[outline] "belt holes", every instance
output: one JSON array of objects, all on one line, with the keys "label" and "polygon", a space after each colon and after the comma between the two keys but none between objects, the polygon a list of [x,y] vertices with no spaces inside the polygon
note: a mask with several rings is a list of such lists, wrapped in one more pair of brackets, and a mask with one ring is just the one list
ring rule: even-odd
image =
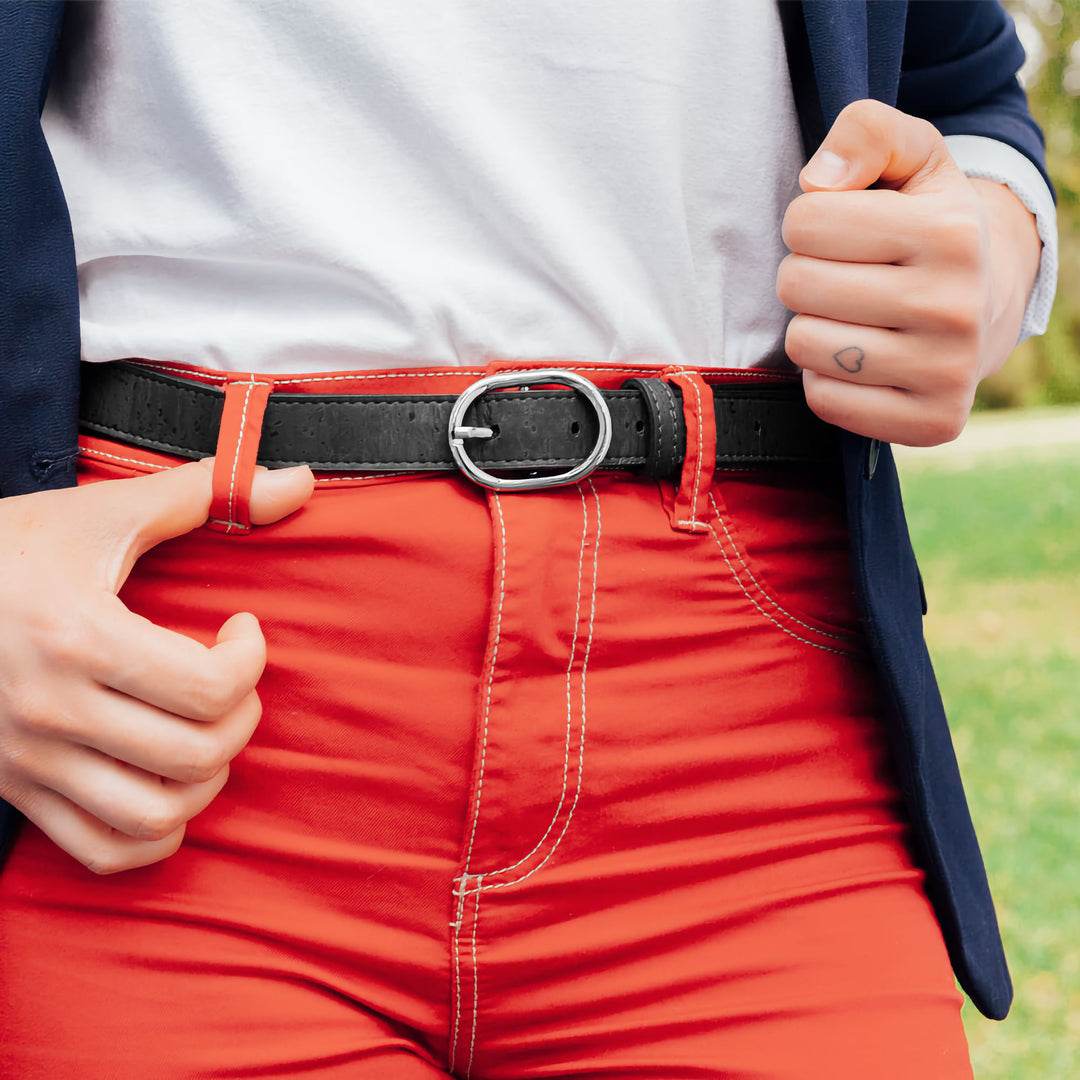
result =
[{"label": "belt holes", "polygon": [[580,432],[580,423],[577,421],[572,421],[570,425],[570,434],[573,436],[577,436]]},{"label": "belt holes", "polygon": [[645,422],[639,418],[634,425],[635,432],[640,435],[644,433],[645,429]]}]

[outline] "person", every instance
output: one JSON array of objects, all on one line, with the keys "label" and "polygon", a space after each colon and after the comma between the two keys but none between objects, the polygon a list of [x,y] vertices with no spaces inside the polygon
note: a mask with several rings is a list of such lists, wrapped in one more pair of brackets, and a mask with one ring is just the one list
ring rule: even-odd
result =
[{"label": "person", "polygon": [[[0,794],[25,817],[0,880],[0,1063],[5,1076],[880,1076],[970,1077],[948,960],[981,1009],[1002,1017],[1012,996],[991,904],[921,635],[919,588],[887,442],[935,444],[959,433],[978,384],[1044,316],[1053,279],[1052,214],[1038,135],[1014,78],[1023,54],[997,4],[575,6],[275,4],[104,3],[2,8],[4,188],[1,489]],[[81,328],[83,436],[73,450]],[[36,125],[59,41],[44,127]]]}]

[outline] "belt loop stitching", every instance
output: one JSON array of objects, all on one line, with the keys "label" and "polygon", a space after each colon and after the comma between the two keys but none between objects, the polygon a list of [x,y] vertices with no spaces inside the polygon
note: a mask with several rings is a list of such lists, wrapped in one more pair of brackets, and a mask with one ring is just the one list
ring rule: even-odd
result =
[{"label": "belt loop stitching", "polygon": [[[247,417],[252,393],[256,386],[266,387],[271,392],[275,383],[256,380],[253,373],[247,381],[236,381],[224,384],[223,388],[227,395],[230,388],[244,386],[245,390],[239,423],[239,428],[233,452],[233,459],[230,473],[228,495],[226,502],[227,518],[208,517],[208,524],[224,527],[220,530],[230,535],[235,532],[246,533],[250,531],[250,523],[237,520],[237,478],[239,461],[247,441],[251,436],[247,429]],[[218,462],[215,458],[214,473],[218,473]],[[226,413],[223,409],[222,424],[224,426]],[[262,431],[253,434],[257,441]],[[228,406],[228,397],[226,397],[226,409]]]},{"label": "belt loop stitching", "polygon": [[252,374],[248,384],[243,403],[240,422],[240,434],[237,440],[234,455],[230,479],[229,506],[229,517],[230,523],[242,527],[240,523],[235,522],[236,478],[239,459],[244,440],[247,438],[246,425],[247,413],[251,395],[255,385],[254,377]]},{"label": "belt loop stitching", "polygon": [[[689,526],[695,532],[700,528],[707,529],[709,524],[698,520],[700,483],[703,469],[703,461],[701,447],[704,432],[703,427],[702,399],[696,380],[687,379],[694,392],[697,405],[695,417],[698,433],[698,465],[695,471],[690,519],[681,520],[676,523]],[[692,374],[680,366],[677,371],[687,375]]]},{"label": "belt loop stitching", "polygon": [[[705,506],[699,499],[703,475],[707,473],[711,477],[716,466],[714,449],[710,455],[704,453],[705,423],[703,400],[698,383],[701,379],[700,372],[689,370],[679,365],[664,369],[664,375],[683,390],[684,418],[686,413],[687,385],[693,390],[695,402],[694,414],[697,436],[696,460],[694,464],[694,477],[688,517],[676,517],[686,478],[687,467],[691,459],[689,430],[687,434],[687,444],[679,482],[676,487],[671,515],[672,525],[676,528],[683,528],[695,534],[709,529],[708,523],[700,519]],[[710,406],[715,417],[715,409],[710,398]]]}]

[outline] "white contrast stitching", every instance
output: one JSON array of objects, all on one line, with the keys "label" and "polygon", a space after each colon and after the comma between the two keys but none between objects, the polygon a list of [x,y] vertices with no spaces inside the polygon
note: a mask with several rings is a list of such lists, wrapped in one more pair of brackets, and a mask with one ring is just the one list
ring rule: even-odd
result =
[{"label": "white contrast stitching", "polygon": [[756,578],[751,568],[747,563],[739,546],[736,542],[719,510],[711,493],[709,499],[718,520],[724,530],[732,549],[735,553],[740,563],[744,568],[750,580],[769,603],[785,616],[808,631],[825,636],[840,642],[845,642],[845,638],[841,635],[810,625],[782,606]]},{"label": "white contrast stitching", "polygon": [[[727,554],[714,528],[709,524],[709,529],[737,585],[762,616],[779,628],[782,632],[809,646],[838,655],[847,656],[846,652],[812,641],[797,634],[764,609],[758,601],[747,589]],[[710,498],[718,520],[724,525],[710,493]],[[768,599],[784,615],[790,614],[769,598]],[[811,627],[805,627],[812,632],[825,634],[824,636],[835,637]],[[754,584],[761,588],[755,580]]]},{"label": "white contrast stitching", "polygon": [[479,372],[463,369],[448,371],[399,372],[372,374],[359,373],[347,375],[302,377],[280,380],[278,384],[301,384],[311,382],[338,382],[342,381],[395,379],[410,378],[466,377],[471,374],[479,374]]},{"label": "white contrast stitching", "polygon": [[454,933],[454,955],[455,973],[454,977],[455,1001],[454,1017],[448,1058],[451,1069],[455,1066],[457,1042],[459,1035],[461,1008],[461,959],[460,954],[461,934],[466,896],[467,874],[463,874],[457,890],[458,902],[457,919],[451,926]]},{"label": "white contrast stitching", "polygon": [[[484,885],[483,881],[491,874],[474,875],[475,888],[469,889],[469,874],[462,874],[459,891],[458,922],[452,926],[458,936],[455,941],[455,988],[457,1000],[449,1057],[451,1068],[455,1063],[462,1005],[460,971],[460,934],[466,895],[474,895],[473,925],[470,936],[472,969],[473,1007],[469,1055],[463,1076],[468,1080],[474,1059],[479,1017],[478,932],[481,892],[518,884],[540,870],[554,855],[568,831],[581,795],[582,786],[587,710],[586,675],[594,637],[598,578],[598,556],[602,525],[598,493],[590,479],[588,485],[596,505],[597,532],[594,544],[588,632],[580,669],[581,691],[581,717],[576,789],[573,801],[559,836],[545,857],[532,869],[514,881]],[[583,573],[583,550],[579,555],[578,597],[574,652],[576,652],[577,622],[580,618],[581,584]],[[588,507],[579,484],[585,523],[583,534],[588,533]],[[565,772],[564,768],[564,798],[565,794]]]},{"label": "white contrast stitching", "polygon": [[[334,381],[351,381],[357,379],[381,380],[386,379],[446,377],[467,377],[471,375],[481,376],[485,368],[462,367],[454,370],[426,371],[405,371],[367,374],[362,372],[354,374],[330,376],[299,377],[274,380],[277,385],[300,383]],[[581,370],[599,373],[607,372],[622,374],[647,374],[656,370],[649,368],[616,367],[604,365],[592,366],[570,363],[555,366],[560,370]],[[548,364],[538,361],[536,366],[515,367],[500,369],[498,373],[527,373],[541,369]]]},{"label": "white contrast stitching", "polygon": [[236,478],[239,458],[244,444],[248,436],[246,429],[246,418],[251,394],[256,385],[272,387],[273,384],[256,382],[253,375],[248,383],[230,383],[225,386],[232,386],[247,385],[240,420],[239,428],[231,474],[228,506],[229,522],[242,531],[245,527],[243,523],[236,521]]},{"label": "white contrast stitching", "polygon": [[315,477],[315,483],[328,484],[355,484],[370,480],[410,480],[424,477],[431,478],[440,477],[446,479],[453,479],[459,474],[445,470],[421,470],[412,472],[384,473],[359,472],[352,474],[342,474],[324,477]]},{"label": "white contrast stitching", "polygon": [[473,1014],[469,1053],[465,1071],[466,1080],[471,1076],[471,1068],[473,1063],[478,1022],[479,996],[477,946],[477,938],[480,904],[480,889],[476,893],[471,943],[472,949]]},{"label": "white contrast stitching", "polygon": [[492,655],[486,688],[481,740],[481,758],[479,768],[476,803],[471,832],[464,863],[465,873],[469,870],[479,819],[485,766],[491,701],[493,689],[493,683],[500,640],[502,615],[505,596],[506,550],[506,530],[499,495],[493,492],[492,499],[499,520],[500,530],[499,593],[493,639]]},{"label": "white contrast stitching", "polygon": [[580,671],[581,699],[581,714],[577,780],[575,795],[561,833],[543,859],[529,871],[513,881],[485,885],[477,877],[477,892],[494,890],[518,884],[539,871],[554,855],[568,831],[582,792],[583,768],[586,728],[586,675],[594,637],[598,575],[598,555],[602,524],[598,494],[591,480],[586,481],[592,493],[596,508],[597,528],[593,554],[591,597],[588,634]]},{"label": "white contrast stitching", "polygon": [[80,447],[79,452],[80,456],[92,457],[101,457],[120,462],[128,463],[151,469],[162,470],[167,470],[176,466],[147,462],[142,460],[119,456],[94,448]]},{"label": "white contrast stitching", "polygon": [[[500,642],[502,615],[505,596],[506,554],[506,529],[499,496],[493,492],[491,497],[500,528],[499,563],[499,591],[494,625],[492,651],[485,694],[483,717],[481,727],[481,752],[478,775],[476,800],[471,831],[464,862],[464,868],[460,881],[461,910],[455,933],[455,980],[460,992],[460,925],[465,897],[468,893],[469,868],[479,821],[485,767],[492,692]],[[456,1048],[459,1035],[462,1003],[459,991],[455,1011],[450,1052],[450,1061],[452,1066],[456,1058]]]},{"label": "white contrast stitching", "polygon": [[207,523],[226,526],[225,532],[231,532],[235,529],[242,529],[242,527],[235,522],[216,518],[208,518]]},{"label": "white contrast stitching", "polygon": [[240,525],[241,523],[235,521],[235,484],[239,458],[246,435],[245,427],[247,411],[251,393],[254,388],[253,378],[247,385],[243,404],[231,473],[228,505],[230,522]]},{"label": "white contrast stitching", "polygon": [[540,849],[551,834],[557,823],[567,795],[572,725],[572,705],[571,700],[572,678],[578,643],[584,554],[588,532],[588,509],[580,482],[577,486],[583,507],[583,520],[582,535],[579,552],[576,605],[574,623],[574,632],[566,674],[566,702],[567,708],[562,789],[556,808],[544,833],[532,850],[512,864],[496,870],[484,871],[479,877],[486,878],[513,870],[525,863]]},{"label": "white contrast stitching", "polygon": [[[302,384],[306,383],[419,378],[458,377],[467,377],[471,375],[481,375],[486,368],[462,367],[449,370],[428,371],[422,370],[373,373],[358,372],[331,376],[314,374],[310,376],[298,375],[274,380],[276,385]],[[196,373],[187,368],[150,363],[155,370],[186,375],[196,382],[208,377],[216,381],[226,382],[235,372],[204,372]],[[647,374],[658,369],[621,367],[605,365],[592,366],[572,363],[561,365],[560,370],[584,370],[588,371],[635,374]],[[516,367],[500,369],[499,373],[525,373],[541,369],[547,365],[538,361],[536,366]]]},{"label": "white contrast stitching", "polygon": [[[479,1011],[478,954],[477,943],[481,892],[504,887],[526,880],[545,865],[553,856],[567,833],[581,794],[586,720],[586,674],[594,636],[598,572],[598,552],[601,529],[599,498],[591,479],[588,483],[596,504],[597,530],[594,546],[588,634],[581,665],[581,716],[576,791],[561,832],[548,853],[534,868],[514,881],[485,886],[484,880],[522,865],[540,849],[556,824],[567,795],[572,714],[570,694],[580,623],[584,555],[589,523],[588,507],[581,485],[577,485],[583,508],[583,528],[579,556],[577,591],[573,639],[567,671],[567,734],[564,755],[563,786],[558,805],[545,834],[529,853],[515,863],[500,870],[474,875],[463,873],[459,883],[458,919],[451,926],[455,934],[454,952],[456,1004],[449,1057],[452,1068],[455,1061],[462,1007],[460,963],[460,933],[464,916],[465,897],[475,895],[471,941],[473,1008],[469,1055],[465,1069],[465,1078],[470,1076],[475,1050]],[[502,537],[500,596],[496,622],[495,642],[485,704],[483,745],[475,815],[466,860],[466,868],[470,860],[478,822],[486,748],[487,721],[490,714],[491,683],[497,651],[503,599],[505,595],[505,524],[497,495],[492,495],[499,514]],[[475,888],[469,889],[470,876],[475,882]]]},{"label": "white contrast stitching", "polygon": [[[360,372],[330,376],[317,374],[309,376],[299,375],[274,380],[274,386],[326,382],[415,378],[462,377],[474,374],[481,374],[485,368],[462,367],[458,369],[431,371],[406,371],[375,373]],[[191,369],[149,361],[141,361],[147,366],[158,371],[175,373],[199,382],[209,378],[215,382],[224,382],[236,373],[226,371],[194,373]],[[583,365],[579,363],[566,363],[561,365],[563,369],[638,375],[658,375],[660,367],[625,367],[609,365]],[[703,374],[723,374],[725,378],[756,379],[763,381],[784,381],[773,373],[756,370],[714,369]],[[520,373],[534,371],[548,364],[557,364],[557,361],[537,361],[535,366],[506,368],[499,372]]]},{"label": "white contrast stitching", "polygon": [[[695,472],[691,511],[692,515],[696,515],[702,470],[703,455],[702,451],[703,431],[702,400],[696,381],[689,377],[690,385],[694,392],[697,404],[697,410],[695,415],[698,431],[698,462]],[[694,517],[690,520],[678,522],[678,524],[689,524],[694,532],[699,524]],[[679,373],[689,376],[696,374],[679,368]]]},{"label": "white contrast stitching", "polygon": [[226,371],[211,372],[207,373],[203,372],[197,373],[188,368],[175,366],[151,361],[140,361],[146,366],[156,371],[171,372],[186,376],[193,381],[200,382],[208,376],[216,381],[225,381],[235,373]]}]

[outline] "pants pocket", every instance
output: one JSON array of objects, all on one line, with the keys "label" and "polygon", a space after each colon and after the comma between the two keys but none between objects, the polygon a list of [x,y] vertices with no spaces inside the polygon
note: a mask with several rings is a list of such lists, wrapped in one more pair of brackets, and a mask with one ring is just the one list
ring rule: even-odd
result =
[{"label": "pants pocket", "polygon": [[719,475],[710,490],[708,524],[719,553],[750,604],[786,633],[834,650],[858,653],[864,649],[852,583],[849,540],[840,482],[823,469],[800,469]]}]

